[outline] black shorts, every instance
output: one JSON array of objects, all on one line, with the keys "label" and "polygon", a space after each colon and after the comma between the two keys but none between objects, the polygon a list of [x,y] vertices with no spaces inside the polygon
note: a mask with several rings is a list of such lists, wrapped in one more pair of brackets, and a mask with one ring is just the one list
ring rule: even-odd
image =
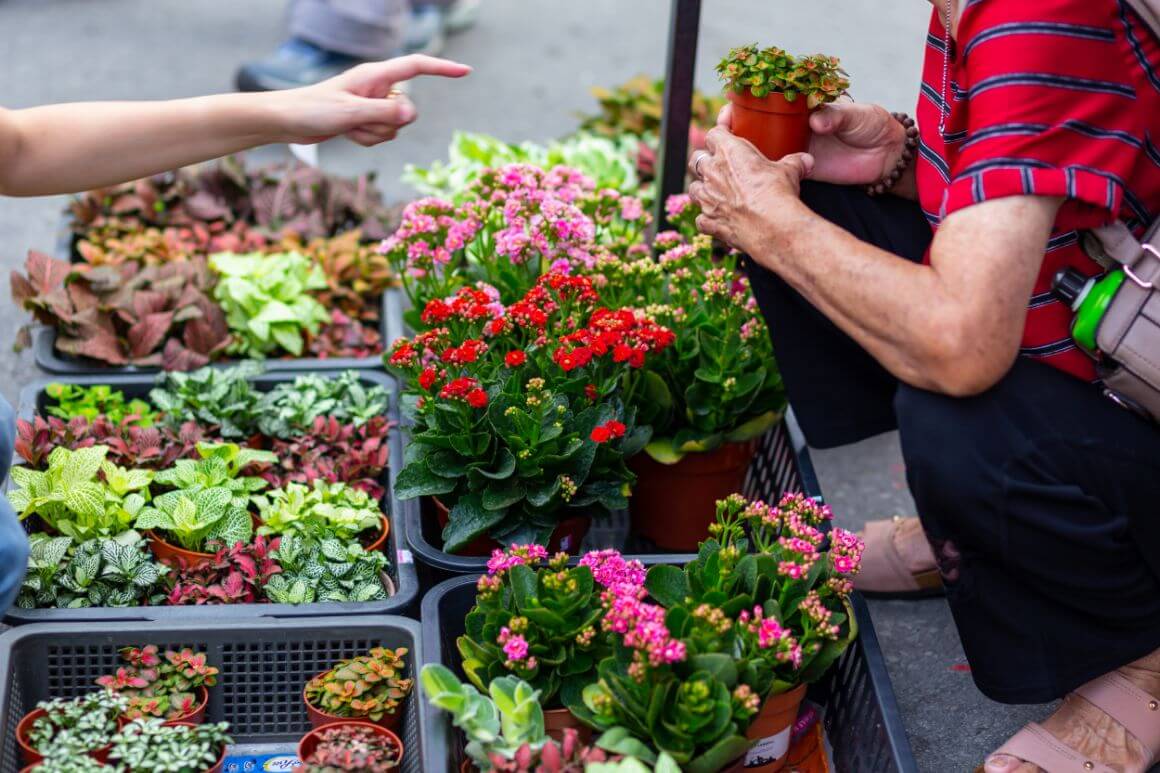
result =
[{"label": "black shorts", "polygon": [[[1160,648],[1160,428],[1114,405],[1098,388],[1041,363],[1021,358],[1000,382],[980,396],[957,399],[903,385],[778,277],[750,262],[747,270],[767,322],[789,398],[809,443],[817,448],[842,445],[898,428],[910,487],[946,581],[947,595],[977,685],[985,695],[1002,702],[1037,703],[1055,699],[1087,681]],[[806,182],[802,198],[813,210],[860,238],[910,261],[920,261],[930,242],[932,233],[917,205],[891,196],[872,198],[858,189]]]}]

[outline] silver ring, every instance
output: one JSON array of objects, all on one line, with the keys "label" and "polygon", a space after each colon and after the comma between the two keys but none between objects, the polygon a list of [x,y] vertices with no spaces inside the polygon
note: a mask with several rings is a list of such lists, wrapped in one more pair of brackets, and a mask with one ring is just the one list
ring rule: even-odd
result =
[{"label": "silver ring", "polygon": [[694,176],[701,180],[702,175],[699,168],[700,164],[708,154],[698,149],[696,158],[693,166]]}]

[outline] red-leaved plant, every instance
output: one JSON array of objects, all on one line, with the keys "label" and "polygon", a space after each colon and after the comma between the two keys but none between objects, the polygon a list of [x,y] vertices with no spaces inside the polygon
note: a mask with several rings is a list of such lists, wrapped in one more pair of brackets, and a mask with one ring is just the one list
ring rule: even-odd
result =
[{"label": "red-leaved plant", "polygon": [[186,458],[197,459],[196,446],[198,442],[215,439],[195,422],[186,422],[177,428],[159,425],[151,427],[132,426],[135,416],[129,415],[116,424],[103,415],[91,420],[78,416],[66,421],[60,418],[35,416],[32,420],[18,419],[15,452],[33,469],[43,469],[52,450],[58,446],[73,450],[99,445],[107,446],[109,450],[106,459],[120,466],[163,469],[172,465],[175,460]]},{"label": "red-leaved plant", "polygon": [[126,647],[119,650],[126,665],[118,668],[114,673],[96,679],[97,684],[128,699],[128,709],[124,715],[129,719],[156,717],[170,721],[188,715],[198,707],[197,689],[215,685],[219,669],[209,665],[207,655],[185,647],[178,651],[170,650],[161,655],[156,644],[143,647]]},{"label": "red-leaved plant", "polygon": [[249,544],[238,543],[229,548],[218,545],[212,559],[191,564],[179,559],[179,565],[167,580],[173,584],[166,602],[171,605],[240,604],[265,602],[261,589],[271,577],[281,572],[281,567],[270,555],[280,544],[278,537],[269,541],[259,535]]},{"label": "red-leaved plant", "polygon": [[278,458],[278,463],[259,474],[274,487],[281,487],[290,482],[309,484],[316,480],[322,480],[328,483],[343,482],[363,491],[376,500],[383,496],[384,490],[378,479],[387,465],[389,456],[388,434],[394,423],[379,415],[359,427],[341,424],[333,417],[315,417],[309,432],[291,439],[274,441],[271,449]]},{"label": "red-leaved plant", "polygon": [[308,337],[307,352],[312,356],[322,359],[338,357],[350,357],[361,358],[377,356],[383,352],[383,340],[377,324],[370,324],[351,318],[338,309],[332,309],[330,323],[323,326],[317,336]]}]

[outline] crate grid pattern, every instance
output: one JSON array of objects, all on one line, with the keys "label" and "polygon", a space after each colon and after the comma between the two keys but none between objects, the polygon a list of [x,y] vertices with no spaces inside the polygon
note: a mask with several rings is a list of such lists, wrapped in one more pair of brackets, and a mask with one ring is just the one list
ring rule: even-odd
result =
[{"label": "crate grid pattern", "polygon": [[[15,773],[22,767],[15,739],[15,725],[38,701],[51,697],[74,697],[94,688],[96,677],[113,671],[120,662],[119,647],[154,643],[163,648],[189,647],[208,652],[210,663],[220,669],[217,686],[210,688],[209,721],[229,721],[234,739],[240,743],[295,743],[310,728],[302,701],[302,690],[307,680],[345,658],[363,653],[375,646],[408,647],[409,677],[413,677],[423,652],[415,621],[385,616],[359,618],[329,618],[295,621],[257,620],[240,624],[195,626],[123,624],[48,625],[16,630],[0,638],[0,659],[6,660],[8,680],[0,687],[0,711],[4,711],[4,737],[0,751],[0,773]],[[420,731],[418,695],[407,698],[401,736],[405,747],[404,773],[420,773],[425,770]]]},{"label": "crate grid pattern", "polygon": [[[390,529],[384,549],[389,561],[387,576],[395,592],[386,600],[372,602],[325,603],[319,602],[301,605],[259,604],[208,606],[53,609],[26,610],[14,607],[5,615],[5,622],[15,625],[40,622],[69,622],[87,620],[121,621],[187,619],[205,617],[301,617],[343,614],[392,614],[406,612],[417,603],[420,583],[412,563],[400,560],[400,550],[406,543],[402,535],[402,515],[399,501],[394,497],[392,473],[402,457],[397,437],[400,431],[397,427],[388,434],[390,450],[388,469],[384,471],[381,481],[388,490],[381,503],[389,519]],[[155,376],[147,374],[111,375],[104,376],[58,377],[37,380],[20,391],[18,416],[30,420],[34,413],[44,413],[46,386],[56,380],[85,385],[108,384],[125,392],[128,398],[146,398]],[[385,386],[391,394],[390,418],[396,419],[397,389],[393,380],[382,374],[361,371],[359,377],[369,385]],[[277,384],[292,380],[305,372],[283,371],[258,375],[252,380],[260,389],[268,389]],[[5,491],[11,483],[10,477],[5,483]]]}]

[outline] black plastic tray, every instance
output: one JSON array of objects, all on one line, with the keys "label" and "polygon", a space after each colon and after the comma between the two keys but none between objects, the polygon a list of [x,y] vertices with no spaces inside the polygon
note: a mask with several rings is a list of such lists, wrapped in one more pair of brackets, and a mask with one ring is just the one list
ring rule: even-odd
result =
[{"label": "black plastic tray", "polygon": [[[402,457],[397,428],[389,435],[390,463],[384,474],[387,491],[382,503],[391,525],[384,551],[390,560],[388,573],[395,587],[395,594],[385,600],[366,602],[320,602],[298,605],[265,603],[200,606],[143,606],[123,608],[35,609],[10,608],[3,620],[12,625],[43,622],[219,620],[223,619],[269,617],[286,618],[342,615],[403,614],[410,612],[418,601],[420,587],[410,551],[401,548],[407,543],[400,531],[402,524],[398,502],[393,495],[393,471]],[[40,379],[21,391],[19,417],[29,420],[45,407],[44,387],[53,382],[90,385],[107,384],[124,391],[128,397],[146,398],[155,381],[148,375],[109,374],[104,376]],[[269,388],[276,384],[291,381],[304,372],[283,371],[255,376],[252,381],[260,387]],[[394,382],[382,373],[358,372],[362,381],[387,388],[394,403],[397,392]],[[392,405],[391,417],[397,413]]]},{"label": "black plastic tray", "polygon": [[[917,766],[908,742],[880,646],[868,611],[860,596],[854,594],[852,601],[860,632],[858,638],[821,681],[810,687],[809,699],[825,707],[824,725],[833,754],[834,769],[843,773],[917,773]],[[424,595],[420,616],[425,654],[429,662],[439,662],[455,671],[464,680],[455,640],[464,633],[464,619],[475,601],[477,575],[448,579]],[[426,715],[426,771],[433,773],[454,773],[464,757],[462,736],[451,723],[449,715],[424,702],[423,709]],[[651,563],[684,563],[681,556],[668,556],[659,561],[647,558]]]},{"label": "black plastic tray", "polygon": [[[747,474],[744,493],[751,498],[775,501],[785,492],[798,491],[821,500],[821,494],[804,439],[790,412],[786,418],[763,436]],[[479,574],[485,570],[488,557],[459,556],[442,551],[441,530],[432,512],[428,514],[416,499],[400,511],[409,546],[421,566],[420,571],[438,581],[459,574]],[[693,559],[693,554],[657,552],[653,546],[628,536],[626,518],[621,524],[609,528],[596,523],[585,542],[585,549],[616,548],[648,563],[674,562],[683,563]]]},{"label": "black plastic tray", "polygon": [[[425,660],[419,625],[411,619],[389,616],[331,617],[303,620],[203,620],[199,622],[50,624],[21,627],[0,637],[0,773],[17,773],[21,766],[15,739],[15,724],[40,701],[51,697],[74,697],[93,689],[96,677],[114,671],[119,663],[119,646],[155,644],[166,649],[187,646],[207,653],[210,664],[220,669],[217,685],[209,689],[208,721],[228,721],[237,744],[294,743],[310,728],[301,697],[305,681],[343,659],[362,654],[374,646],[407,647],[411,673]],[[404,703],[405,716],[400,734],[405,746],[403,773],[421,773],[431,769],[426,758],[426,717],[420,710],[421,697],[415,692]]]}]

